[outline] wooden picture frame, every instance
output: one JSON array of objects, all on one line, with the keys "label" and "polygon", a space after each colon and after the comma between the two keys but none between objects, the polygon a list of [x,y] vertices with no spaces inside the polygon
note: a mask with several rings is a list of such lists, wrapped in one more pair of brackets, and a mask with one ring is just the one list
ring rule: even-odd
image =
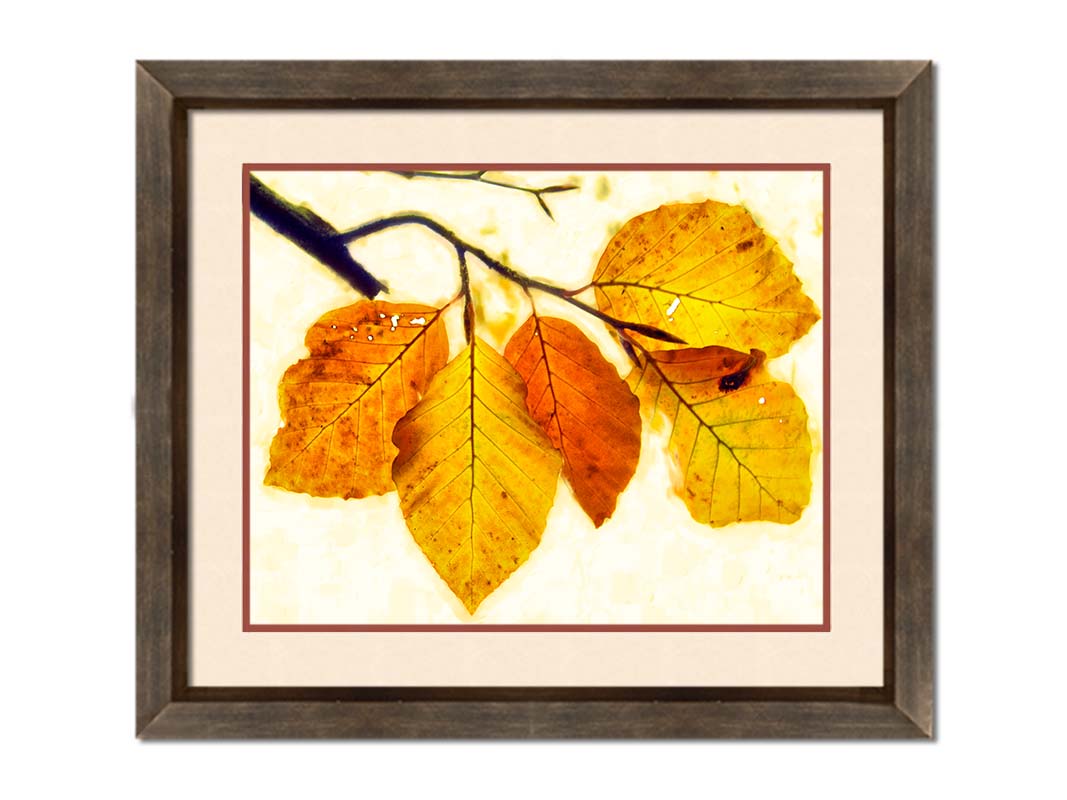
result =
[{"label": "wooden picture frame", "polygon": [[[141,62],[137,64],[137,736],[146,739],[334,738],[931,738],[933,729],[933,434],[933,66],[924,62],[219,62]],[[881,109],[884,122],[885,471],[884,476],[884,686],[877,688],[595,688],[370,688],[196,687],[188,680],[188,431],[188,128],[190,111],[200,109]]]}]

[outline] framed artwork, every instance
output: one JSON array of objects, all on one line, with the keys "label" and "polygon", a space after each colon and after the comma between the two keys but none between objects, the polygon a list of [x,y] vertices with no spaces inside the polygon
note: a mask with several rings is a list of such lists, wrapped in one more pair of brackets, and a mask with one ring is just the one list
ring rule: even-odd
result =
[{"label": "framed artwork", "polygon": [[931,737],[933,726],[932,535],[932,82],[927,62],[150,62],[138,64],[138,735],[145,738]]}]

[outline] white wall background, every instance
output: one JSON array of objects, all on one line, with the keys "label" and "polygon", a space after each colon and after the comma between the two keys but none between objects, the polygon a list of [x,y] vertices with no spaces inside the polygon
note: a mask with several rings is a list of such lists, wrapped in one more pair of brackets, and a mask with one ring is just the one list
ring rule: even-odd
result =
[{"label": "white wall background", "polygon": [[[926,797],[975,791],[1044,797],[1062,785],[1063,580],[1067,532],[1060,507],[1067,470],[1062,398],[1065,184],[1061,92],[1063,32],[1049,4],[1020,0],[1008,6],[920,2],[707,4],[677,1],[669,6],[577,3],[479,4],[236,3],[23,5],[5,16],[2,53],[4,163],[1,313],[4,556],[0,561],[4,762],[0,791],[14,797],[72,796],[76,793],[173,797],[470,794],[574,796],[580,791],[639,797],[712,796]],[[133,59],[266,57],[933,58],[938,62],[939,430],[939,741],[932,745],[600,744],[322,744],[142,745],[133,739],[133,317]]]}]

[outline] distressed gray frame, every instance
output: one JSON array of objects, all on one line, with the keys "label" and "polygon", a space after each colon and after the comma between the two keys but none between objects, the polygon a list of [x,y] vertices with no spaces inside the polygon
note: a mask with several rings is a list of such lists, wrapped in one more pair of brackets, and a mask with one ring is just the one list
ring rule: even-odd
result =
[{"label": "distressed gray frame", "polygon": [[[934,711],[933,599],[934,428],[933,195],[933,74],[930,62],[358,62],[152,62],[137,63],[137,676],[136,733],[143,739],[340,738],[932,738]],[[190,110],[212,109],[313,108],[446,108],[455,109],[600,108],[633,109],[721,108],[882,109],[884,120],[885,186],[885,678],[883,688],[371,688],[193,687],[188,683],[188,458],[187,129]]]}]

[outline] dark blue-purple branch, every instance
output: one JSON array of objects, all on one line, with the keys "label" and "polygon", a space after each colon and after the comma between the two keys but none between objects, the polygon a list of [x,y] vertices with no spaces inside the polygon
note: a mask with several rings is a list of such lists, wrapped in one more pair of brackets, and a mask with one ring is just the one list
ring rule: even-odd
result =
[{"label": "dark blue-purple branch", "polygon": [[254,176],[250,176],[250,210],[260,220],[304,250],[344,279],[355,289],[368,298],[372,298],[384,291],[388,288],[353,258],[346,243],[335,228],[308,208],[294,205],[274,192]]}]

